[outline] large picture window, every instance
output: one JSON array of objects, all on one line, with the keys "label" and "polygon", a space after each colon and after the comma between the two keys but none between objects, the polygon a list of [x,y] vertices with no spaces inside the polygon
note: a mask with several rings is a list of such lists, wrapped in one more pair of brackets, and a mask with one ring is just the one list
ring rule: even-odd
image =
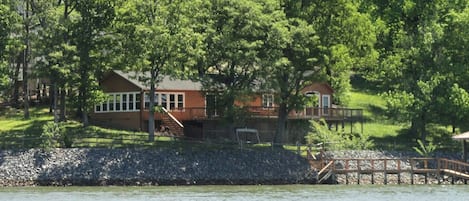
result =
[{"label": "large picture window", "polygon": [[138,92],[129,92],[125,93],[111,93],[107,94],[108,99],[104,102],[95,106],[95,112],[99,113],[108,112],[129,112],[138,111],[140,108],[140,93]]}]

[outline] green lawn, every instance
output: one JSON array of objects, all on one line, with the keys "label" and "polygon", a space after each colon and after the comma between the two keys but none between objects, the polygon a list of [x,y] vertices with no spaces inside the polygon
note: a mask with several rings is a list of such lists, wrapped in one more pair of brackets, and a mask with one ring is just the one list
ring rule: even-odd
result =
[{"label": "green lawn", "polygon": [[[152,148],[174,148],[182,150],[194,150],[212,148],[218,149],[225,148],[237,147],[237,144],[218,144],[207,142],[202,142],[186,140],[163,136],[157,136],[154,142],[148,142],[148,133],[112,129],[95,126],[84,127],[77,121],[70,120],[65,123],[61,123],[64,131],[71,141],[71,147],[94,147],[117,148],[133,147]],[[14,109],[4,109],[0,111],[0,148],[6,149],[11,148],[16,149],[40,147],[43,140],[41,137],[43,130],[43,126],[49,122],[53,122],[53,117],[49,112],[48,108],[44,107],[38,107],[30,109],[31,118],[27,120],[23,118],[23,111]]]},{"label": "green lawn", "polygon": [[[408,150],[413,151],[412,147],[417,145],[416,140],[417,136],[411,136],[408,132],[410,125],[408,124],[397,123],[391,120],[385,115],[386,105],[384,98],[379,95],[378,90],[373,89],[373,85],[361,79],[352,79],[352,87],[350,101],[348,107],[353,108],[360,108],[364,110],[364,118],[363,133],[369,136],[374,141],[376,149],[393,150]],[[439,125],[429,125],[427,128],[429,133],[428,140],[433,143],[439,145],[438,147],[442,150],[455,150],[459,149],[459,144],[450,138],[451,134],[450,129]],[[354,130],[358,129],[359,125],[355,124]]]}]

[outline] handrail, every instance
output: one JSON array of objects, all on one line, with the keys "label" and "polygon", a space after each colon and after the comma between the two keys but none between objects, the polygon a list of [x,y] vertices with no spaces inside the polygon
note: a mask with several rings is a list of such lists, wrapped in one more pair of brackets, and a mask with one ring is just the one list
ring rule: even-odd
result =
[{"label": "handrail", "polygon": [[[308,107],[301,110],[295,110],[289,113],[288,116],[290,118],[313,118],[340,119],[352,121],[359,121],[363,116],[363,109],[347,108],[334,108]],[[191,118],[196,119],[205,118],[210,119],[215,118],[219,118],[222,112],[217,110],[217,108],[197,107],[187,107],[183,108],[178,108],[178,111],[181,111],[187,115],[185,118]],[[278,107],[247,106],[243,108],[247,113],[253,117],[275,118],[278,114]],[[209,110],[215,114],[208,113],[206,112]]]},{"label": "handrail", "polygon": [[318,173],[318,175],[320,175],[330,168],[334,163],[333,159],[332,161],[329,161],[329,163],[321,169]]},{"label": "handrail", "polygon": [[166,114],[175,122],[182,128],[184,128],[183,124],[178,120],[170,113],[169,113],[167,109],[163,107],[161,107]]}]

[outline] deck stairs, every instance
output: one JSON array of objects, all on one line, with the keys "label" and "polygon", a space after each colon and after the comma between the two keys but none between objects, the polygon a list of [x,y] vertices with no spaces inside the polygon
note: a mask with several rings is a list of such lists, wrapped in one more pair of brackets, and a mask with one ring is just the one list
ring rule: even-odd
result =
[{"label": "deck stairs", "polygon": [[329,161],[329,163],[324,166],[317,174],[317,183],[319,184],[323,184],[334,174],[333,171],[334,161]]},{"label": "deck stairs", "polygon": [[164,108],[161,109],[163,109],[162,116],[162,123],[165,128],[167,128],[167,133],[168,131],[170,135],[177,136],[179,137],[184,135],[184,128],[183,124],[172,115],[169,111]]}]

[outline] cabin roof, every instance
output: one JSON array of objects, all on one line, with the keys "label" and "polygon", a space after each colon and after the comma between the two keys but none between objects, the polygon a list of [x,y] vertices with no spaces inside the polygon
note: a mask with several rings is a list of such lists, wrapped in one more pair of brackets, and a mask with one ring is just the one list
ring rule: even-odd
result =
[{"label": "cabin roof", "polygon": [[[167,75],[164,75],[161,81],[157,85],[157,90],[191,90],[198,91],[202,90],[202,83],[190,80],[186,80],[173,78]],[[143,81],[150,78],[150,73],[132,72],[126,72],[119,70],[113,70],[113,72],[132,83],[136,86],[144,90],[150,90],[149,86]]]}]

